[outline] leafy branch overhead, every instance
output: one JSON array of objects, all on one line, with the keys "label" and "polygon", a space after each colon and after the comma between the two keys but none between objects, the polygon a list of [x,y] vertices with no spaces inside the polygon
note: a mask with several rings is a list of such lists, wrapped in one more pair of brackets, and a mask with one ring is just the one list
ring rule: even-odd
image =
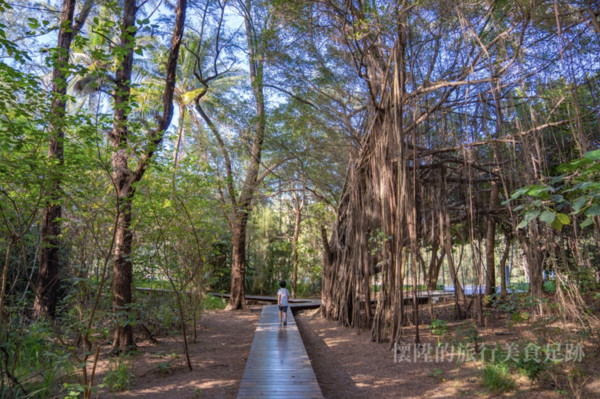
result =
[{"label": "leafy branch overhead", "polygon": [[509,200],[503,202],[503,206],[518,203],[512,210],[521,212],[523,219],[517,226],[518,230],[523,228],[533,221],[538,220],[552,226],[555,230],[560,231],[566,226],[571,224],[572,219],[585,219],[578,224],[582,228],[588,227],[594,224],[594,217],[600,216],[600,150],[595,150],[586,153],[583,157],[558,166],[557,171],[564,174],[549,179],[549,184],[529,185],[514,191],[511,195]]}]

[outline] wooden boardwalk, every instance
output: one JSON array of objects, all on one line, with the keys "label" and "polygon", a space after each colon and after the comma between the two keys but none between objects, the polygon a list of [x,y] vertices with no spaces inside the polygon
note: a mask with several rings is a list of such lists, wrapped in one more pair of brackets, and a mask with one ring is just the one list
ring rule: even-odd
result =
[{"label": "wooden boardwalk", "polygon": [[286,327],[278,324],[278,307],[274,305],[264,306],[257,327],[237,397],[241,399],[256,398],[287,398],[291,399],[310,398],[323,398],[322,394],[291,311],[288,308],[288,323]]},{"label": "wooden boardwalk", "polygon": [[[312,299],[292,298],[288,298],[289,306],[296,309],[312,309],[319,308],[321,304],[321,299]],[[260,302],[264,302],[277,303],[277,296],[269,296],[249,295],[245,295],[245,299],[248,300]],[[224,298],[230,298],[230,294],[224,293],[208,292],[208,295]]]}]

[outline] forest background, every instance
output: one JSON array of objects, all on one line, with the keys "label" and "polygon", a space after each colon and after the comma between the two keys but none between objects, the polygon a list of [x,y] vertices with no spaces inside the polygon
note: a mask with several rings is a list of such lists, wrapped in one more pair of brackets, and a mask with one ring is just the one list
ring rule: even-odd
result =
[{"label": "forest background", "polygon": [[[77,387],[90,396],[94,371],[87,361],[98,357],[100,346],[109,343],[116,354],[135,346],[135,335],[177,328],[186,341],[207,303],[206,290],[230,293],[229,309],[245,308],[244,293],[270,294],[280,279],[291,281],[294,295],[321,296],[323,314],[348,326],[371,329],[372,340],[396,342],[410,318],[418,326],[419,311],[408,314],[404,299],[412,289],[415,309],[418,288],[433,291],[448,285],[455,294],[456,317],[483,316],[484,301],[507,297],[511,289],[526,291],[534,313],[543,316],[548,293],[560,305],[559,315],[576,321],[593,337],[593,313],[598,305],[600,212],[599,87],[600,8],[594,1],[334,1],[222,0],[136,1],[0,1],[0,247],[3,257],[0,291],[2,392],[56,392],[56,382],[74,362],[82,379]],[[172,300],[154,302],[143,288],[171,290]],[[467,297],[468,288],[488,294]],[[518,284],[511,287],[507,270]]]}]

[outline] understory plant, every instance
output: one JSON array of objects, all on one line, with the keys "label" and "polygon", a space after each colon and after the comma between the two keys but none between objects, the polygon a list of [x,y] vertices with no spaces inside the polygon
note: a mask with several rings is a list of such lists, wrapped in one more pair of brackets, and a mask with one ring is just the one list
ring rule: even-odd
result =
[{"label": "understory plant", "polygon": [[53,332],[48,323],[43,320],[24,325],[17,325],[14,319],[14,323],[9,330],[2,331],[2,341],[0,345],[0,393],[1,398],[35,397],[43,399],[53,397],[60,391],[60,382],[74,373],[74,367],[69,358],[69,353],[62,347],[53,343]]},{"label": "understory plant", "polygon": [[113,357],[109,360],[109,369],[104,378],[102,384],[98,385],[102,388],[107,388],[112,392],[123,391],[132,385],[134,375],[131,370],[131,361],[129,354],[123,353],[119,356]]},{"label": "understory plant", "polygon": [[486,364],[481,374],[482,381],[482,385],[486,387],[491,392],[497,393],[498,392],[505,392],[513,390],[516,386],[516,382],[512,376],[509,366],[504,363],[490,364]]}]

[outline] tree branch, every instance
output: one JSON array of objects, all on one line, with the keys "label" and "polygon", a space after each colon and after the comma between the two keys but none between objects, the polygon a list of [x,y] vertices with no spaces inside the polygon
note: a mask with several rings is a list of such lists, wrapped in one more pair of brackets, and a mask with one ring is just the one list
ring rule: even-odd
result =
[{"label": "tree branch", "polygon": [[187,0],[178,0],[178,4],[176,10],[176,19],[171,40],[171,46],[166,66],[166,79],[165,88],[163,94],[163,115],[157,117],[157,127],[148,134],[149,140],[132,176],[132,183],[139,181],[142,177],[149,161],[160,144],[164,136],[166,130],[172,120],[173,112],[173,98],[175,89],[177,65],[181,43],[183,35],[185,18],[186,14]]}]

